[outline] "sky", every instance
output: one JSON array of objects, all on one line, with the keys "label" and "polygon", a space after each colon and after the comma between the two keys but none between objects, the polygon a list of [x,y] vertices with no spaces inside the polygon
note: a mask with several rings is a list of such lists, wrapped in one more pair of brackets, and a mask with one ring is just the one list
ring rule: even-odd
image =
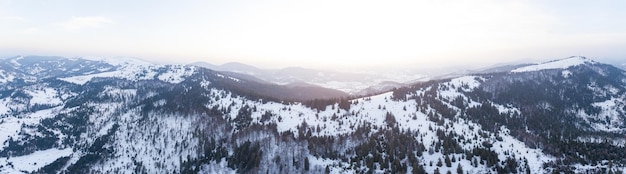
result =
[{"label": "sky", "polygon": [[409,68],[484,66],[510,62],[533,62],[582,55],[598,60],[626,60],[626,1],[616,0],[549,0],[508,1],[494,0],[459,1],[451,0],[387,0],[383,1],[353,0],[228,0],[221,1],[205,0],[136,0],[132,1],[124,0],[0,0],[0,56],[7,57],[18,55],[48,55],[72,57],[90,56],[103,57],[134,57],[155,62],[172,63],[189,63],[201,61],[216,64],[231,62],[241,62],[267,68],[294,66],[329,69],[390,67]]}]

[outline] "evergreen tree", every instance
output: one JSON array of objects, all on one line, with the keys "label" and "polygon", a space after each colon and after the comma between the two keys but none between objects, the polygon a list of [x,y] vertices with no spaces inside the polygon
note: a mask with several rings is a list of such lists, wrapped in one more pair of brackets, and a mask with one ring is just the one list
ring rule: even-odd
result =
[{"label": "evergreen tree", "polygon": [[309,171],[309,168],[310,166],[308,157],[305,157],[304,166],[305,171]]},{"label": "evergreen tree", "polygon": [[451,161],[448,155],[446,155],[445,158],[445,160],[444,160],[447,167],[452,167]]}]

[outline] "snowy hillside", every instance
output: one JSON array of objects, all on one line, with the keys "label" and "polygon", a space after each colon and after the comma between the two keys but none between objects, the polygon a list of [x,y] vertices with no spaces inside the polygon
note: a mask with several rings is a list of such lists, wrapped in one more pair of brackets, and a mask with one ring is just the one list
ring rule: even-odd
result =
[{"label": "snowy hillside", "polygon": [[595,62],[585,57],[579,56],[574,56],[567,58],[543,63],[540,64],[527,66],[515,69],[510,72],[524,72],[535,71],[551,69],[566,69],[570,67],[577,66],[583,64],[595,64]]},{"label": "snowy hillside", "polygon": [[272,96],[299,92],[292,88],[255,82],[199,67],[180,65],[157,65],[135,60],[88,60],[54,59],[54,62],[72,62],[79,67],[92,67],[83,69],[58,66],[69,73],[35,64],[41,59],[8,59],[0,64],[9,67],[41,67],[42,71],[3,70],[15,77],[13,81],[1,82],[6,86],[0,89],[0,173],[302,173],[484,173],[615,172],[624,171],[626,120],[626,73],[614,67],[581,58],[572,58],[526,67],[520,71],[482,74],[418,83],[376,95],[355,98],[317,99],[296,101],[285,101]]},{"label": "snowy hillside", "polygon": [[126,59],[104,59],[100,60],[116,67],[115,70],[84,75],[59,78],[61,80],[77,84],[82,85],[94,78],[118,78],[132,81],[143,80],[151,80],[156,79],[171,83],[179,83],[187,77],[194,73],[194,67],[181,65],[158,65],[135,59],[128,58]]},{"label": "snowy hillside", "polygon": [[[548,155],[544,154],[539,150],[529,148],[521,142],[510,136],[505,128],[495,133],[488,133],[477,124],[460,120],[446,120],[441,124],[428,119],[426,114],[419,112],[415,101],[392,101],[392,93],[353,100],[349,110],[340,109],[338,105],[328,107],[323,111],[312,109],[301,104],[293,104],[285,105],[280,103],[251,101],[242,97],[234,97],[226,91],[205,88],[207,96],[225,96],[217,100],[210,99],[205,108],[218,108],[229,106],[230,112],[225,112],[222,117],[226,120],[234,120],[232,124],[236,131],[241,131],[249,125],[275,125],[277,133],[291,132],[296,139],[300,136],[323,137],[355,134],[356,127],[371,127],[368,134],[373,134],[393,128],[419,133],[415,135],[425,147],[435,147],[440,138],[435,130],[442,130],[458,136],[479,138],[477,140],[462,144],[461,149],[470,151],[474,148],[484,146],[479,142],[489,142],[500,147],[494,148],[494,152],[505,154],[502,159],[513,156],[522,157],[528,160],[539,163],[526,163],[535,173],[541,171],[541,163],[554,160]],[[170,163],[160,163],[183,157],[187,157],[183,161],[201,157],[194,153],[199,150],[199,137],[194,137],[194,132],[201,128],[195,123],[202,122],[203,114],[195,116],[171,115],[156,113],[148,113],[149,122],[141,121],[147,117],[141,115],[140,108],[131,108],[125,113],[114,113],[126,106],[122,103],[100,102],[87,104],[82,106],[95,109],[92,113],[104,116],[91,115],[86,124],[91,125],[84,134],[88,137],[104,137],[114,133],[109,141],[114,152],[99,164],[91,166],[91,170],[106,172],[120,171],[133,172],[137,161],[144,163],[145,171],[149,173],[164,171],[173,172],[178,170],[181,164],[177,161]],[[321,156],[316,156],[306,151],[298,151],[299,155],[321,163],[311,162],[311,168],[324,169],[326,164],[334,172],[355,172],[351,169],[340,166],[345,164],[342,160]],[[439,170],[444,171],[454,171],[458,165],[462,165],[465,170],[472,173],[491,171],[489,166],[480,165],[473,167],[470,160],[461,159],[449,167],[424,166],[425,171]],[[114,90],[102,94],[106,96],[112,96],[114,100],[133,100],[141,92],[134,89]],[[235,141],[267,141],[273,139],[264,133],[250,132]],[[425,154],[417,158],[424,165],[437,162],[447,156],[440,152],[431,154]],[[261,162],[270,161],[276,157],[272,154],[281,154],[280,144],[274,144],[278,147],[263,148],[267,155]],[[5,161],[13,165],[7,169],[19,171],[35,171],[29,165],[19,164],[13,161]],[[74,152],[66,162],[75,165],[85,156],[80,156],[85,152]],[[248,112],[249,120],[245,123],[240,123],[241,112],[248,110],[252,106],[255,111]],[[475,83],[470,77],[453,81],[449,84],[460,86],[464,83]],[[23,126],[17,131],[29,135],[29,129]],[[168,100],[153,103],[154,107],[168,104]],[[392,115],[395,125],[390,125],[389,119],[383,116],[387,114]],[[43,115],[55,115],[69,111],[58,110]],[[52,163],[53,160],[39,162],[40,167]],[[46,149],[31,154],[45,153],[52,150]],[[15,156],[10,159],[23,158],[34,158],[25,156]],[[452,158],[461,158],[462,154],[451,155]],[[265,112],[274,115],[263,119]],[[68,135],[60,133],[59,140]],[[19,134],[7,137],[20,138]],[[311,134],[303,136],[302,130]],[[64,132],[53,128],[52,132]],[[98,139],[86,140],[95,143]],[[36,126],[36,121],[29,123]],[[262,146],[272,146],[272,144],[265,144]],[[495,138],[502,138],[501,142]],[[251,133],[256,136],[246,135]]]}]

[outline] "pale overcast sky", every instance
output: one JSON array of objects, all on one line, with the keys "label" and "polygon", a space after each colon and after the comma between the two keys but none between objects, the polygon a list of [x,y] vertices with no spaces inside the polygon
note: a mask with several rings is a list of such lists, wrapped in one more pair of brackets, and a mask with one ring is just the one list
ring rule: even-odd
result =
[{"label": "pale overcast sky", "polygon": [[609,1],[567,0],[506,1],[498,0],[459,1],[449,0],[404,1],[332,0],[229,0],[219,1],[201,0],[197,1],[149,0],[0,0],[0,55],[7,57],[15,55],[35,55],[133,57],[160,62],[177,63],[187,63],[202,61],[217,64],[236,61],[268,68],[295,66],[318,68],[392,66],[438,66],[487,65],[506,62],[527,60],[534,61],[567,57],[573,55],[582,55],[598,59],[626,59],[626,1],[618,0]]}]

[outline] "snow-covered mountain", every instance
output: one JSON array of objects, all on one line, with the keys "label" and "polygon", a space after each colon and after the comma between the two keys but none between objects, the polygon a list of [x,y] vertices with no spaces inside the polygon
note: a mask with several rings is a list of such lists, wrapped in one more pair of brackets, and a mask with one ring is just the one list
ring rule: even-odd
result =
[{"label": "snow-covered mountain", "polygon": [[[325,89],[303,85],[287,86],[274,85],[232,76],[226,73],[188,65],[157,65],[134,60],[94,60],[55,58],[55,63],[48,62],[44,68],[29,56],[1,60],[0,118],[0,173],[304,173],[457,173],[482,173],[615,172],[624,171],[626,121],[626,72],[612,66],[577,57],[516,68],[510,71],[471,75],[417,83],[379,94],[350,99],[322,95],[330,93]],[[296,100],[284,100],[302,93],[309,96],[319,96],[324,99],[300,98]]]},{"label": "snow-covered mountain", "polygon": [[510,72],[525,72],[536,71],[554,69],[566,69],[575,66],[577,66],[585,64],[595,64],[596,62],[585,57],[579,56],[573,56],[568,58],[551,61],[539,64],[521,67],[513,70]]},{"label": "snow-covered mountain", "polygon": [[261,69],[253,66],[240,63],[233,62],[220,65],[215,65],[204,62],[198,62],[191,64],[196,66],[203,67],[218,71],[233,72],[232,76],[244,76],[240,78],[248,76],[252,76],[274,84],[306,83],[332,89],[340,90],[353,95],[371,94],[383,92],[384,91],[371,91],[374,89],[383,89],[391,83],[400,84],[404,86],[406,82],[414,81],[420,79],[424,79],[426,76],[422,74],[410,73],[384,73],[372,72],[366,73],[362,72],[356,73],[312,69],[296,67],[290,67],[274,70]]}]

